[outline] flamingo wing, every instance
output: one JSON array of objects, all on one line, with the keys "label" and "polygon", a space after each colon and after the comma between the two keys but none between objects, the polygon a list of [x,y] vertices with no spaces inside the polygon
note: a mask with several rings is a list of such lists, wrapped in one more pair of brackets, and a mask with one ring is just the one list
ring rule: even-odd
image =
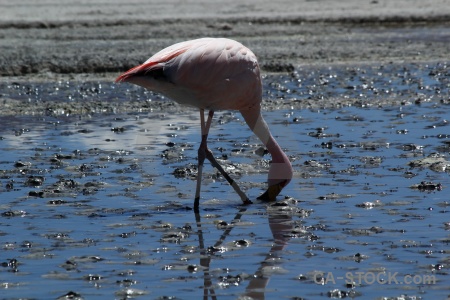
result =
[{"label": "flamingo wing", "polygon": [[144,63],[135,67],[120,75],[114,82],[125,82],[129,79],[135,76],[144,76],[149,74],[149,72],[156,70],[163,69],[166,63],[167,63],[176,57],[187,51],[189,48],[188,42],[182,42],[173,45],[162,50],[157,53],[151,57]]}]

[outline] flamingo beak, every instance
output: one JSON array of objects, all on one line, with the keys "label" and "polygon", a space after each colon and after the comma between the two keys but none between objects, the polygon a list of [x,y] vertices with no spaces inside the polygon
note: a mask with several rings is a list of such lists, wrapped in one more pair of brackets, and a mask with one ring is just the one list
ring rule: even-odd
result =
[{"label": "flamingo beak", "polygon": [[259,200],[270,202],[272,202],[276,201],[276,198],[288,181],[285,181],[269,186],[267,190],[263,194],[256,198]]}]

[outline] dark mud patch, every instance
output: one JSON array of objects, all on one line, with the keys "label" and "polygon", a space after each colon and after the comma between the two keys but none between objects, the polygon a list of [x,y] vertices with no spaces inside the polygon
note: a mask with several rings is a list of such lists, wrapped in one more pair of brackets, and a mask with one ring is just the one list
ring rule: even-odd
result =
[{"label": "dark mud patch", "polygon": [[[326,67],[305,67],[297,69],[285,75],[267,74],[263,76],[264,89],[263,106],[264,110],[283,109],[306,109],[338,108],[349,106],[362,107],[405,106],[432,102],[449,103],[450,97],[448,91],[450,66],[445,62],[419,64],[375,64],[351,66],[341,65]],[[2,109],[0,114],[16,116],[22,115],[71,116],[134,112],[138,113],[155,111],[166,112],[175,112],[187,109],[154,93],[135,86],[102,81],[79,81],[33,82],[17,80],[0,84]],[[433,127],[446,127],[446,120],[429,124]],[[340,116],[344,120],[358,118],[358,115]],[[294,122],[302,122],[301,118],[295,117]]]}]

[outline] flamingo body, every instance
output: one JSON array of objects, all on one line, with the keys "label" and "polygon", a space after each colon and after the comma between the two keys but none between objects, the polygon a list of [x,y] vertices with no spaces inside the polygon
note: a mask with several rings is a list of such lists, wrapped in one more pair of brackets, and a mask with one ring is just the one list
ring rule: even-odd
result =
[{"label": "flamingo body", "polygon": [[126,81],[140,85],[146,88],[163,94],[179,103],[196,107],[201,109],[216,110],[223,110],[230,109],[237,110],[248,109],[260,103],[262,90],[258,64],[256,57],[248,48],[233,40],[225,39],[204,38],[175,44],[160,51],[148,59],[145,63],[130,70],[119,77],[116,81]]},{"label": "flamingo body", "polygon": [[[269,188],[259,199],[274,201],[283,187],[289,183],[292,177],[292,167],[286,155],[279,146],[271,134],[267,125],[260,112],[260,106],[262,98],[262,86],[259,67],[256,56],[248,48],[233,40],[222,38],[202,38],[178,43],[159,51],[142,64],[131,69],[118,77],[115,82],[128,82],[142,86],[150,90],[161,93],[181,104],[193,106],[200,109],[201,115],[202,140],[199,150],[199,172],[197,180],[197,189],[194,209],[198,210],[198,200],[200,192],[201,173],[204,159],[207,158],[222,174],[233,187],[245,203],[251,203],[245,195],[217,162],[207,146],[207,138],[213,115],[215,110],[239,110],[249,126],[264,144],[272,156],[272,163],[269,172],[268,180]],[[209,110],[208,121],[204,122],[204,110]]]}]

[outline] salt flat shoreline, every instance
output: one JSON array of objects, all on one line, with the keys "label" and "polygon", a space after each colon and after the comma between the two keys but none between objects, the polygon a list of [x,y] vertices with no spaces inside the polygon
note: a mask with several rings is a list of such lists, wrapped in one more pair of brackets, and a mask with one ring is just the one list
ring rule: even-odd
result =
[{"label": "salt flat shoreline", "polygon": [[0,74],[3,81],[11,76],[24,76],[30,80],[47,79],[52,80],[52,74],[68,77],[78,74],[91,74],[109,79],[117,73],[144,61],[155,52],[175,42],[207,36],[232,38],[244,43],[258,55],[263,72],[289,72],[299,65],[322,64],[380,62],[448,61],[450,46],[450,0],[419,1],[415,0],[356,0],[334,1],[329,0],[279,1],[227,1],[227,6],[220,1],[163,1],[142,1],[126,2],[115,0],[101,2],[64,0],[56,2],[47,0],[37,2],[15,1],[14,5],[2,0],[0,6],[2,13],[0,24]]}]

